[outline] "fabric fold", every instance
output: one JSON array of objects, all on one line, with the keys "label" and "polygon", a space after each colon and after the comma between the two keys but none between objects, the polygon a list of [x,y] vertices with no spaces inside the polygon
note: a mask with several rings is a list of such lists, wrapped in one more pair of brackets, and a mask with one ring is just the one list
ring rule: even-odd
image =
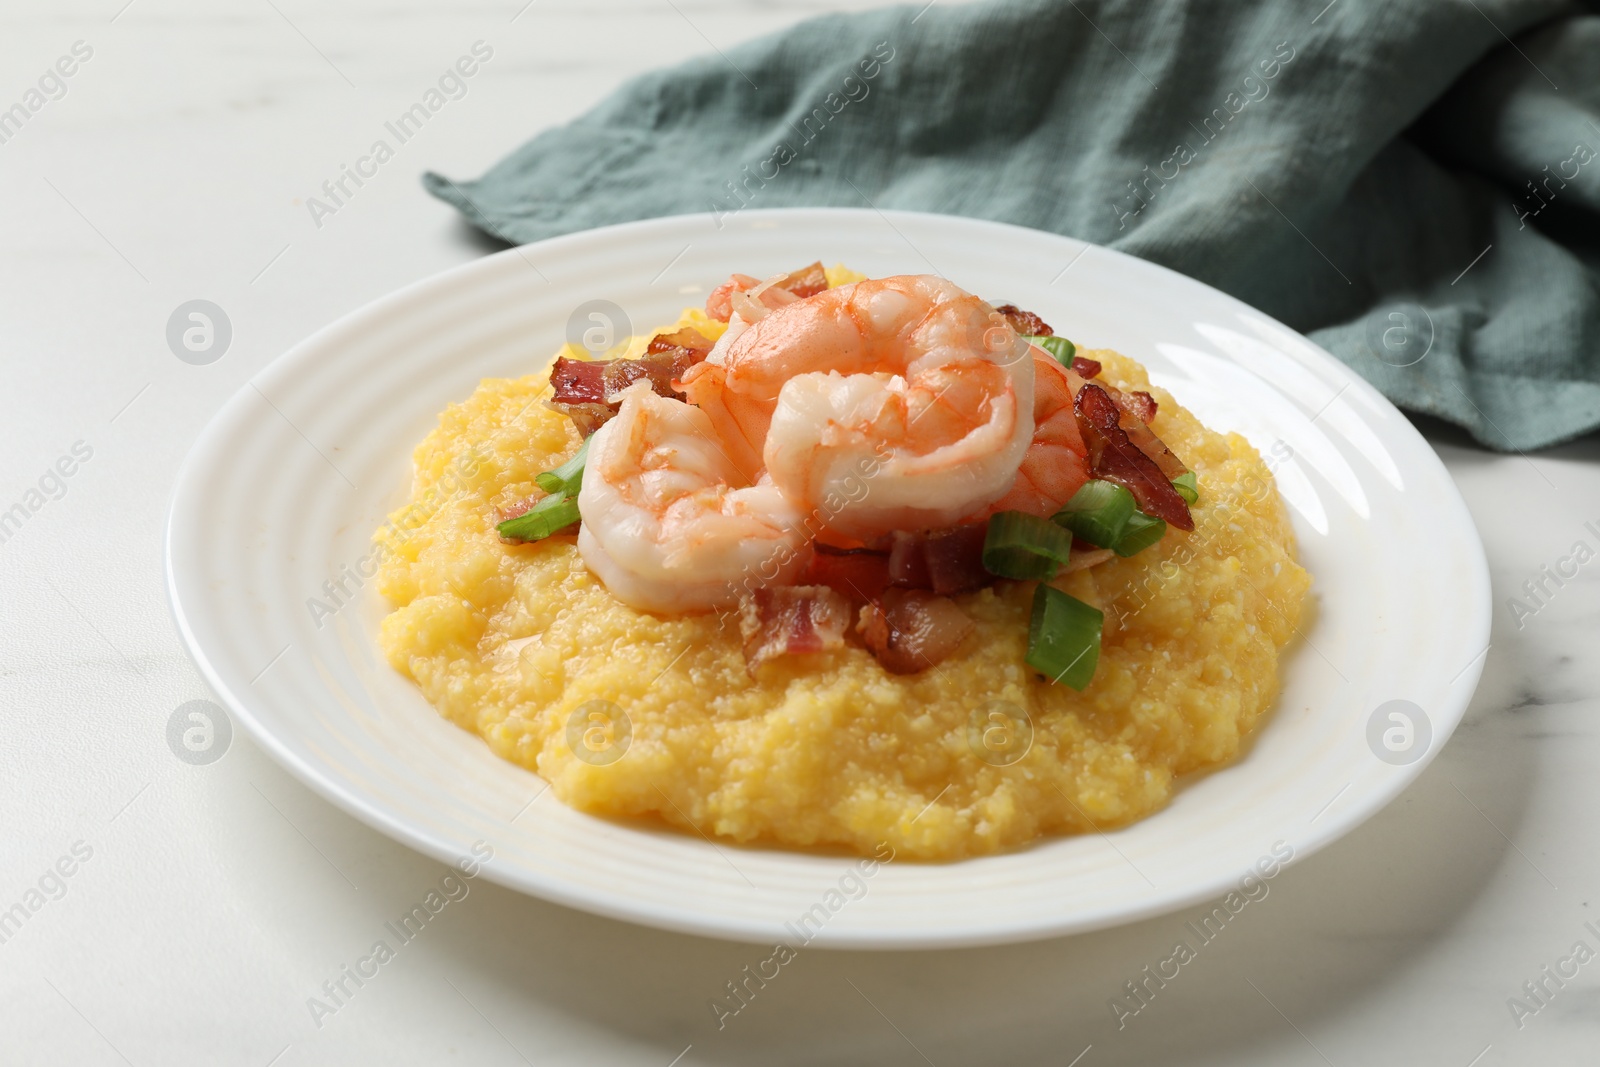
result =
[{"label": "fabric fold", "polygon": [[841,206],[929,211],[992,219],[1065,234],[1150,259],[1220,288],[1313,337],[1405,408],[1456,422],[1489,448],[1527,451],[1600,427],[1600,18],[1593,5],[1551,0],[1414,0],[1406,5],[1227,3],[1216,0],[1004,0],[957,7],[902,7],[815,18],[781,33],[636,78],[577,121],[539,134],[474,182],[425,175],[425,186],[487,232],[514,244],[641,218],[702,212],[720,226],[748,207]]}]

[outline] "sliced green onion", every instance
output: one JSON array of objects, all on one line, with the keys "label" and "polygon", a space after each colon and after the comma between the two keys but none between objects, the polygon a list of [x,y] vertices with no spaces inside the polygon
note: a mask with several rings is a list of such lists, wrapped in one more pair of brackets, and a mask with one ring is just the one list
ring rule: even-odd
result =
[{"label": "sliced green onion", "polygon": [[584,439],[572,457],[553,470],[539,473],[535,478],[536,484],[548,494],[524,514],[497,524],[497,530],[504,539],[529,542],[546,538],[579,521],[580,516],[576,497],[581,488],[590,436]]},{"label": "sliced green onion", "polygon": [[1113,546],[1115,553],[1121,557],[1130,557],[1158,542],[1167,532],[1167,524],[1164,520],[1147,515],[1141,512],[1135,512],[1128,520],[1120,536]]},{"label": "sliced green onion", "polygon": [[1135,500],[1131,492],[1122,486],[1104,480],[1092,480],[1085,483],[1053,518],[1055,523],[1069,530],[1078,538],[1102,548],[1111,548],[1117,544],[1129,520],[1137,511]]},{"label": "sliced green onion", "polygon": [[1050,586],[1041,583],[1037,588],[1033,602],[1025,662],[1054,681],[1082,691],[1091,681],[1097,666],[1104,620],[1103,612]]},{"label": "sliced green onion", "polygon": [[1048,519],[1016,511],[996,513],[990,520],[982,553],[982,564],[987,571],[1001,577],[1023,580],[1045,579],[1054,575],[1059,565],[1069,560],[1072,538],[1069,533]]},{"label": "sliced green onion", "polygon": [[1025,340],[1044,349],[1065,366],[1070,367],[1076,351],[1076,345],[1066,338],[1058,336],[1027,336]]},{"label": "sliced green onion", "polygon": [[572,457],[554,470],[543,472],[537,475],[535,480],[538,487],[550,494],[567,493],[575,496],[581,487],[588,446],[591,438],[586,437]]},{"label": "sliced green onion", "polygon": [[1187,471],[1171,482],[1177,491],[1190,506],[1196,504],[1199,498],[1196,474],[1192,471]]},{"label": "sliced green onion", "polygon": [[529,542],[543,539],[579,521],[580,516],[576,499],[563,493],[558,493],[546,497],[538,502],[527,513],[497,524],[497,530],[505,539]]},{"label": "sliced green onion", "polygon": [[1167,524],[1162,520],[1139,511],[1132,493],[1122,486],[1104,480],[1091,480],[1083,485],[1068,503],[1053,518],[1054,523],[1066,528],[1077,538],[1103,548],[1111,548],[1120,556],[1129,557],[1158,542],[1166,532]]}]

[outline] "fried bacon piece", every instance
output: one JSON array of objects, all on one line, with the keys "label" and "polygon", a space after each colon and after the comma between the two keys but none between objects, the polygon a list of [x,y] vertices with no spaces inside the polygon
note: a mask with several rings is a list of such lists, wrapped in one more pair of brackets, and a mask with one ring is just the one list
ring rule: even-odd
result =
[{"label": "fried bacon piece", "polygon": [[1158,405],[1149,392],[1137,391],[1130,393],[1122,393],[1114,398],[1122,410],[1133,415],[1147,425],[1151,424],[1156,416]]},{"label": "fried bacon piece", "polygon": [[1170,481],[1187,472],[1187,467],[1150,428],[1157,410],[1157,403],[1148,392],[1121,393],[1105,383],[1096,383],[1110,394],[1122,413],[1119,423],[1135,446],[1155,463]]},{"label": "fried bacon piece", "polygon": [[887,540],[888,548],[841,548],[819,540],[803,581],[832,588],[857,604],[878,600],[889,586],[929,590],[941,595],[953,595],[973,591],[991,583],[995,577],[982,567],[982,551],[987,532],[987,522],[977,522],[935,531],[893,532]]},{"label": "fried bacon piece", "polygon": [[974,591],[993,580],[982,564],[982,552],[987,530],[987,522],[977,522],[941,530],[912,533],[896,531],[892,536],[889,558],[889,577],[895,586],[932,590],[941,596]]},{"label": "fried bacon piece", "polygon": [[837,591],[822,585],[760,587],[741,599],[740,622],[748,671],[753,675],[762,663],[780,656],[809,654],[842,648],[851,615],[849,604]]},{"label": "fried bacon piece", "polygon": [[[1089,455],[1092,475],[1123,485],[1132,493],[1141,510],[1180,529],[1193,531],[1194,525],[1187,505],[1159,464],[1133,441],[1124,422],[1124,413],[1103,386],[1088,382],[1079,389],[1075,401],[1075,410]],[[1148,428],[1130,417],[1127,421],[1148,432]],[[1151,433],[1151,439],[1165,451],[1165,446]]]},{"label": "fried bacon piece", "polygon": [[[1098,382],[1099,386],[1109,395],[1120,409],[1133,415],[1147,425],[1153,422],[1158,409],[1158,403],[1149,392],[1141,391],[1125,393],[1106,382]],[[1084,381],[1096,378],[1103,370],[1102,364],[1098,361],[1075,355],[1072,359],[1070,369],[1073,374]],[[1074,390],[1082,384],[1074,381]]]},{"label": "fried bacon piece", "polygon": [[565,404],[551,401],[546,403],[547,407],[567,416],[572,422],[580,437],[586,438],[617,413],[618,407],[600,403],[585,403]]},{"label": "fried bacon piece", "polygon": [[593,360],[557,359],[551,373],[553,396],[549,406],[571,418],[580,435],[587,436],[616,413],[620,405],[614,396],[639,380],[648,380],[656,394],[676,399],[684,397],[672,387],[690,368],[705,359],[713,343],[691,328],[686,327],[671,333],[659,334],[651,340],[644,355],[638,359]]},{"label": "fried bacon piece", "polygon": [[[1135,446],[1155,463],[1170,481],[1187,472],[1188,468],[1150,428],[1158,409],[1158,402],[1146,391],[1123,393],[1107,382],[1100,381],[1095,384],[1110,396],[1122,414],[1119,418],[1119,424]],[[1101,368],[1099,362],[1075,358],[1069,377],[1075,397],[1083,386],[1086,376],[1078,367],[1079,362],[1091,364],[1097,375]]]},{"label": "fried bacon piece", "polygon": [[[790,273],[782,280],[774,284],[768,291],[776,290],[797,299],[802,299],[816,295],[829,287],[822,263],[817,261]],[[719,321],[726,322],[730,320],[734,307],[733,293],[750,291],[760,285],[762,280],[744,274],[733,274],[729,280],[713,290],[706,302],[705,309],[708,316]]]},{"label": "fried bacon piece", "polygon": [[819,294],[830,287],[821,261],[816,261],[791,273],[781,287],[787,290],[797,297],[802,299]]},{"label": "fried bacon piece", "polygon": [[606,404],[605,373],[613,361],[586,361],[571,359],[563,356],[558,358],[553,365],[550,378],[555,403],[568,404],[581,403]]},{"label": "fried bacon piece", "polygon": [[921,534],[895,531],[889,537],[890,550],[888,558],[890,582],[897,587],[928,589],[932,587],[923,549]]},{"label": "fried bacon piece", "polygon": [[885,669],[894,674],[912,674],[937,665],[955,652],[974,629],[974,624],[951,599],[923,590],[890,588],[880,599],[861,608],[856,626],[865,643]]},{"label": "fried bacon piece", "polygon": [[877,600],[890,585],[890,554],[865,548],[843,549],[819,541],[814,543],[814,553],[802,578],[803,583],[828,587],[856,604]]},{"label": "fried bacon piece", "polygon": [[676,358],[694,356],[691,363],[700,361],[713,346],[713,342],[691,327],[685,327],[673,332],[658,334],[647,344],[646,355],[670,355]]},{"label": "fried bacon piece", "polygon": [[1034,313],[1022,310],[1011,304],[1004,304],[994,308],[1020,336],[1040,336],[1045,337],[1054,335],[1053,329]]}]

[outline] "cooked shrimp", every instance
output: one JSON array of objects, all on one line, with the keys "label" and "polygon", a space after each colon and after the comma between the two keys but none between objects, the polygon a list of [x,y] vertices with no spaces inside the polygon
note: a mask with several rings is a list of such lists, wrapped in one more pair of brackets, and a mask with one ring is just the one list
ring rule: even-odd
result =
[{"label": "cooked shrimp", "polygon": [[803,514],[769,483],[748,484],[726,455],[707,416],[689,404],[655,394],[646,381],[622,390],[620,412],[592,435],[578,503],[583,519],[577,544],[584,562],[616,597],[638,610],[674,613],[703,610],[735,602],[742,591],[766,584],[789,584],[807,562],[809,536],[802,524]]},{"label": "cooked shrimp", "polygon": [[[688,399],[708,415],[734,464],[745,478],[754,481],[764,469],[761,448],[766,426],[771,419],[771,404],[752,403],[725,390],[725,364],[730,349],[751,326],[777,310],[801,299],[782,285],[795,275],[777,275],[760,282],[748,275],[735,274],[730,281],[717,289],[707,301],[708,315],[728,321],[728,327],[706,357],[706,370],[689,369],[681,385]],[[760,437],[752,438],[745,427],[760,427]],[[819,290],[806,289],[812,296]]]},{"label": "cooked shrimp", "polygon": [[778,489],[806,513],[818,513],[830,529],[865,540],[891,532],[948,526],[995,501],[1009,490],[1034,431],[1034,368],[1027,345],[991,306],[945,280],[929,276],[898,276],[841,286],[769,311],[684,377],[683,389],[732,445],[735,463],[748,474],[762,464]]},{"label": "cooked shrimp", "polygon": [[735,294],[756,290],[752,295],[768,306],[774,308],[795,300],[815,295],[829,288],[826,272],[819,260],[790,273],[772,277],[763,282],[752,276],[736,273],[726,282],[714,289],[706,302],[705,309],[708,317],[728,323],[740,304]]},{"label": "cooked shrimp", "polygon": [[1005,494],[974,518],[1014,509],[1038,516],[1052,515],[1067,503],[1089,478],[1089,460],[1073,407],[1076,390],[1083,380],[1036,346],[1032,352],[1035,371],[1034,430],[1032,440],[1022,459],[1016,480]]}]

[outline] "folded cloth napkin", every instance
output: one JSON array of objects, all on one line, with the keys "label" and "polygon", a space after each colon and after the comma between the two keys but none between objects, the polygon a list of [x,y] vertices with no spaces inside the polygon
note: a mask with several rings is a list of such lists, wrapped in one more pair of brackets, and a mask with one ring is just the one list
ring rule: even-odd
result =
[{"label": "folded cloth napkin", "polygon": [[785,32],[637,78],[576,122],[538,135],[473,183],[426,174],[425,186],[489,233],[514,243],[650,216],[799,205],[923,210],[993,219],[1070,235],[1150,259],[1218,287],[1312,336],[1404,407],[1455,422],[1493,449],[1537,449],[1600,426],[1600,8],[1572,0],[1262,0],[1009,0],[952,7],[932,4],[816,18]]}]

